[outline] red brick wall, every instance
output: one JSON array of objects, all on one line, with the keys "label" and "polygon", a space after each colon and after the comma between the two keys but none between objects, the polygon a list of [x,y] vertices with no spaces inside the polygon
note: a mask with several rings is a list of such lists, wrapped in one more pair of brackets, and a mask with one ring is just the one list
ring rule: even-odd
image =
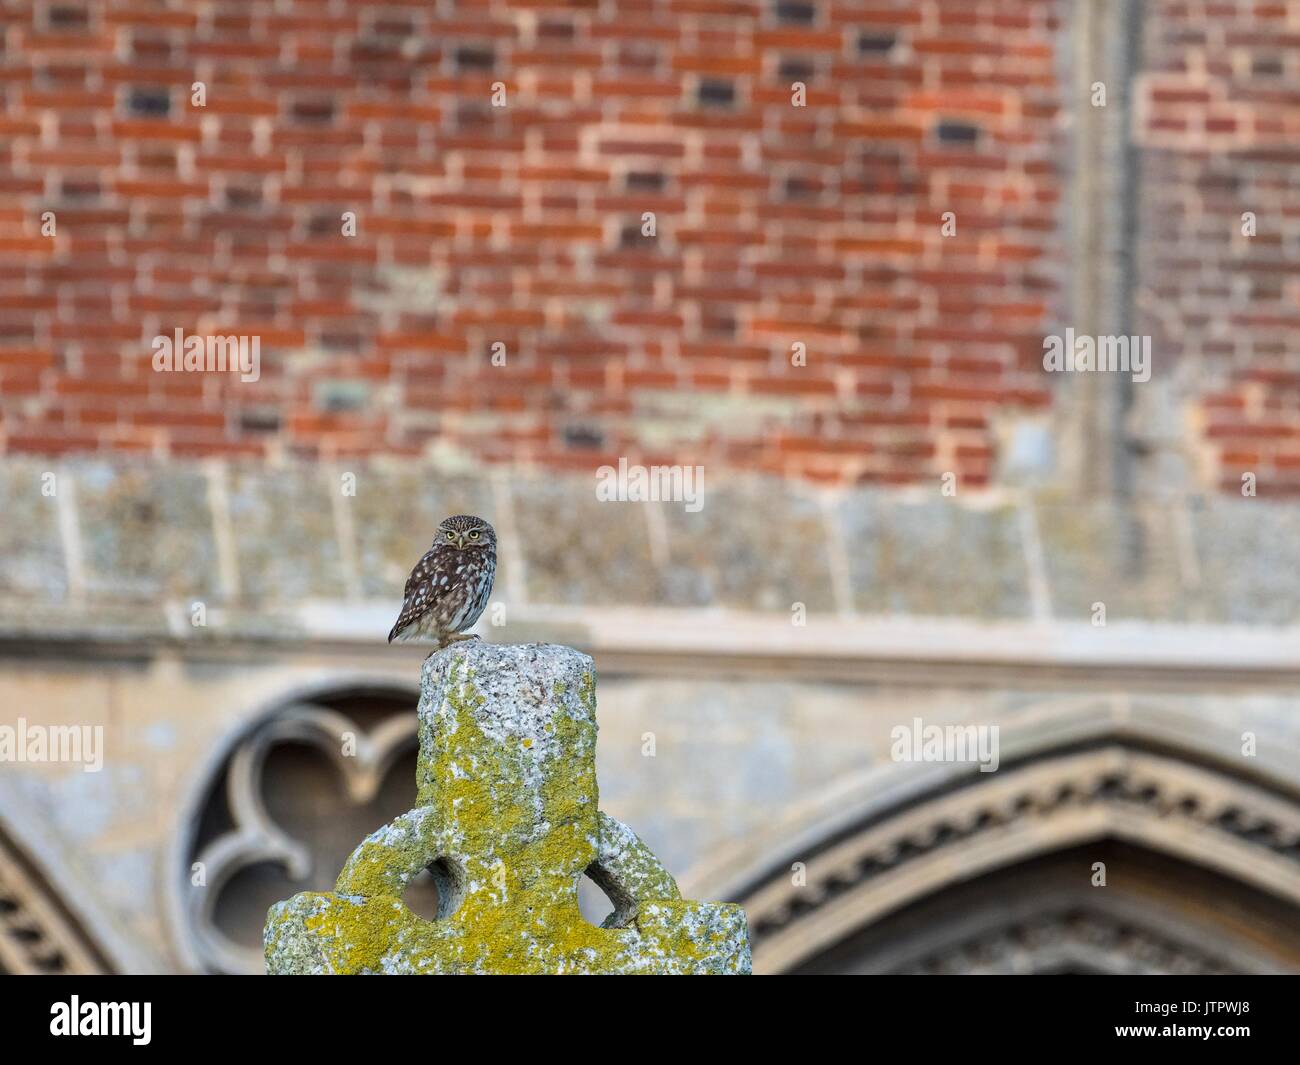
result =
[{"label": "red brick wall", "polygon": [[[0,154],[0,440],[5,451],[141,450],[171,455],[416,453],[442,442],[494,461],[518,458],[585,468],[619,455],[762,468],[811,478],[902,482],[954,469],[971,485],[991,474],[990,414],[1001,408],[1046,406],[1040,342],[1061,274],[1058,6],[1043,2],[621,0],[615,4],[230,2],[9,3],[5,2]],[[176,330],[261,335],[262,380],[150,372],[150,338]],[[639,236],[642,211],[657,213],[657,237]],[[791,107],[791,82],[807,83],[807,107]],[[358,236],[341,236],[342,212],[357,212]],[[40,236],[41,212],[55,211],[57,236]],[[506,83],[508,107],[491,107],[492,82]],[[941,214],[956,211],[957,236],[940,236]],[[207,107],[190,106],[192,82],[206,83]],[[507,366],[490,365],[492,342],[506,343]],[[789,365],[794,342],[807,345],[807,367]]]},{"label": "red brick wall", "polygon": [[[1145,68],[1137,110],[1145,190],[1140,259],[1142,329],[1154,336],[1154,348],[1172,361],[1196,358],[1197,426],[1212,476],[1228,491],[1240,492],[1243,471],[1257,474],[1259,495],[1300,493],[1300,348],[1300,3],[1193,3],[1159,0],[1149,5]],[[1254,212],[1255,236],[1243,235],[1243,213]]]}]

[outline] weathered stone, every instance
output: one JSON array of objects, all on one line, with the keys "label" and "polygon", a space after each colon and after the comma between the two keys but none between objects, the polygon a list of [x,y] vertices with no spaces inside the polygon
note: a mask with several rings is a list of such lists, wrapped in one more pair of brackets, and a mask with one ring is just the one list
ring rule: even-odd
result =
[{"label": "weathered stone", "polygon": [[1187,602],[1178,560],[1179,552],[1168,507],[1099,504],[1039,505],[1035,511],[1054,616],[1067,621],[1089,621],[1094,603],[1105,603],[1108,620],[1131,618],[1186,620]]},{"label": "weathered stone", "polygon": [[789,611],[792,603],[802,602],[809,611],[832,611],[835,605],[828,562],[827,533],[820,505],[777,480],[738,478],[717,487],[705,484],[704,505],[697,513],[688,512],[681,503],[659,504],[667,527],[670,563],[663,574],[664,602],[676,606],[714,605],[756,610]]},{"label": "weathered stone", "polygon": [[220,596],[215,540],[205,478],[197,468],[159,469],[145,464],[129,465],[94,462],[81,466],[75,475],[80,531],[88,591],[99,596],[132,599],[182,596],[211,601]]},{"label": "weathered stone", "polygon": [[1026,556],[1013,507],[977,508],[951,498],[937,498],[931,502],[902,502],[876,491],[864,491],[847,498],[838,510],[856,606],[861,613],[938,616],[1023,617],[1030,613]]},{"label": "weathered stone", "polygon": [[167,610],[155,603],[134,603],[106,600],[100,610],[88,610],[67,601],[47,603],[32,599],[10,598],[6,595],[0,602],[0,630],[8,636],[34,636],[65,639],[73,632],[79,637],[128,643],[167,636],[172,630]]},{"label": "weathered stone", "polygon": [[[51,483],[57,493],[57,471],[53,464],[7,459],[0,468],[0,594],[39,598],[43,600],[60,599],[67,593],[67,578],[57,516],[58,498],[42,493],[43,483]],[[54,477],[52,482],[42,478]]]},{"label": "weathered stone", "polygon": [[645,507],[656,504],[599,501],[595,495],[596,481],[594,469],[585,491],[580,480],[519,479],[513,483],[514,506],[518,527],[529,531],[520,543],[526,560],[528,596],[532,602],[560,605],[621,605],[658,602],[657,575],[651,557]]},{"label": "weathered stone", "polygon": [[481,516],[500,529],[489,482],[482,476],[456,476],[431,471],[427,465],[404,464],[392,466],[375,466],[356,471],[356,495],[344,501],[353,509],[357,548],[357,567],[363,596],[400,596],[406,579],[415,564],[429,548],[440,521],[453,514],[467,513]]},{"label": "weathered stone", "polygon": [[[747,922],[739,906],[685,902],[668,872],[630,829],[599,811],[595,768],[595,679],[592,659],[572,649],[551,645],[486,645],[469,642],[433,654],[425,663],[419,712],[418,806],[368,837],[347,861],[332,893],[303,893],[270,908],[264,938],[269,973],[419,973],[588,973],[729,974],[750,971]],[[423,920],[406,907],[401,897],[413,878],[428,867],[440,888],[438,920]],[[607,894],[615,909],[600,928],[586,921],[578,907],[578,881],[585,871]]]},{"label": "weathered stone", "polygon": [[229,517],[238,562],[241,596],[251,601],[290,601],[301,597],[341,598],[346,590],[330,493],[342,491],[340,485],[318,469],[307,474],[295,468],[240,467],[229,470]]},{"label": "weathered stone", "polygon": [[1191,508],[1190,515],[1200,572],[1199,600],[1206,621],[1233,623],[1295,625],[1300,615],[1300,509],[1294,505],[1252,498],[1236,500],[1216,500]]}]

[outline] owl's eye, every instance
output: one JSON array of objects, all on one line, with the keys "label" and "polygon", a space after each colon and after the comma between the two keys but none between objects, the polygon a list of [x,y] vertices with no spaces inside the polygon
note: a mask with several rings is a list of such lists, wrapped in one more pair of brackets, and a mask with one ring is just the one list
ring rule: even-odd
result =
[{"label": "owl's eye", "polygon": [[468,539],[475,540],[479,538],[480,534],[479,530],[473,530],[468,533]]},{"label": "owl's eye", "polygon": [[455,534],[453,531],[449,531],[445,534],[448,541],[455,541]]}]

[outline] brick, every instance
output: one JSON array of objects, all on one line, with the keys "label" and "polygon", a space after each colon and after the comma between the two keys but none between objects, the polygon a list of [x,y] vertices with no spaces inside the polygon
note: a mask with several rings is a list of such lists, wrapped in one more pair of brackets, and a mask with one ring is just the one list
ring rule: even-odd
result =
[{"label": "brick", "polygon": [[[966,478],[988,477],[998,408],[1051,402],[1049,391],[1012,367],[1058,305],[1059,195],[1055,21],[1020,4],[921,5],[673,0],[658,11],[636,2],[607,19],[588,1],[563,11],[541,0],[521,0],[524,21],[477,4],[448,16],[418,3],[320,5],[266,12],[220,4],[206,15],[127,0],[62,34],[35,34],[42,63],[6,67],[0,171],[0,297],[0,395],[44,395],[50,418],[29,431],[80,432],[79,447],[254,458],[416,453],[427,444],[456,441],[493,462],[526,456],[560,467],[587,464],[606,449],[636,454],[646,395],[704,391],[722,405],[763,399],[772,421],[708,445],[728,461],[834,484],[868,475],[889,484],[923,476],[939,434]],[[264,424],[250,428],[222,407],[240,394],[224,383],[148,373],[147,331],[178,324],[213,330],[219,313],[225,330],[262,336]],[[1289,330],[1281,243],[1267,257],[1225,268],[1255,287],[1234,328],[1261,335]],[[1288,100],[1235,97],[1216,85],[1210,117],[1158,135],[1233,138],[1280,120]],[[309,381],[328,370],[394,391],[352,413],[316,411]],[[939,192],[962,213],[964,240],[943,244],[935,232]],[[33,242],[34,217],[57,194],[61,237]],[[1228,224],[1239,189],[1195,190]],[[1246,423],[1247,404],[1229,384],[1219,420]],[[788,367],[790,338],[809,338],[810,367]],[[189,82],[207,74],[208,107],[189,107]],[[491,368],[487,346],[498,337],[509,346],[508,366]],[[567,433],[569,422],[599,424],[599,445]],[[1288,152],[1285,122],[1255,149]],[[808,108],[790,108],[789,81],[808,82]],[[511,107],[490,108],[490,83],[507,81]],[[359,236],[342,238],[337,215],[358,210]],[[1190,88],[1176,70],[1152,83],[1159,91]],[[658,237],[639,237],[643,210],[657,212]],[[1187,101],[1159,101],[1182,122]],[[1259,28],[1243,15],[1233,33]]]}]

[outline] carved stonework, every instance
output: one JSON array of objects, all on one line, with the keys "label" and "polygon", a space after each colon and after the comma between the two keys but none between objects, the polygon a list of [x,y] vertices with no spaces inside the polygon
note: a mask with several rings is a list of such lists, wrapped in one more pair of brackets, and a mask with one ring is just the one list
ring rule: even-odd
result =
[{"label": "carved stonework", "polygon": [[[740,974],[751,968],[745,914],[737,906],[686,901],[654,854],[628,828],[599,810],[595,767],[596,722],[594,665],[589,657],[564,646],[468,643],[433,653],[424,665],[419,713],[418,805],[364,840],[344,865],[332,893],[303,893],[271,907],[264,933],[268,971],[277,974]],[[434,920],[422,919],[403,902],[410,881],[424,869],[431,869],[440,888],[439,908]],[[607,892],[615,910],[599,927],[585,920],[578,906],[578,882],[585,873]]]},{"label": "carved stonework", "polygon": [[1061,913],[997,927],[919,959],[914,965],[894,971],[946,975],[1027,974],[1081,972],[1099,974],[1202,975],[1232,972],[1230,965],[1194,944],[1172,940],[1103,913],[1069,910]]},{"label": "carved stonework", "polygon": [[36,868],[13,843],[0,836],[0,974],[96,974],[111,971],[107,961],[78,920],[67,910]]},{"label": "carved stonework", "polygon": [[[988,775],[973,772],[957,787],[947,781],[884,812],[876,811],[853,829],[841,825],[825,843],[808,845],[738,894],[751,920],[757,972],[794,971],[832,954],[865,929],[884,927],[891,916],[967,884],[1072,848],[1096,848],[1107,841],[1212,874],[1290,909],[1300,904],[1300,809],[1291,797],[1222,770],[1113,742],[1079,749],[1049,752]],[[1226,971],[1289,968],[1297,963],[1294,928],[1269,961],[1245,948],[1231,960],[1200,949],[1187,929],[1159,930],[1139,912],[1120,922],[1092,913],[1084,919],[1076,906],[1073,922],[1056,918],[1057,941],[1040,956],[1041,965],[1072,942],[1079,958],[1112,959],[1105,971]],[[1010,957],[1019,932],[985,915],[994,925],[893,964],[900,971],[999,971],[997,957]],[[1088,860],[1079,858],[1077,877],[1087,885]],[[791,877],[791,862],[803,863],[803,876]],[[1021,928],[1043,927],[1041,913]],[[962,906],[952,897],[947,913]]]},{"label": "carved stonework", "polygon": [[[266,906],[282,895],[287,885],[303,888],[328,886],[356,837],[409,806],[414,793],[410,781],[417,746],[414,698],[389,693],[329,696],[292,704],[267,716],[237,742],[216,775],[199,815],[201,825],[184,870],[183,902],[187,935],[203,969],[228,973],[263,973],[260,937]],[[437,890],[427,875],[412,886],[411,903],[429,911],[436,907]]]}]

